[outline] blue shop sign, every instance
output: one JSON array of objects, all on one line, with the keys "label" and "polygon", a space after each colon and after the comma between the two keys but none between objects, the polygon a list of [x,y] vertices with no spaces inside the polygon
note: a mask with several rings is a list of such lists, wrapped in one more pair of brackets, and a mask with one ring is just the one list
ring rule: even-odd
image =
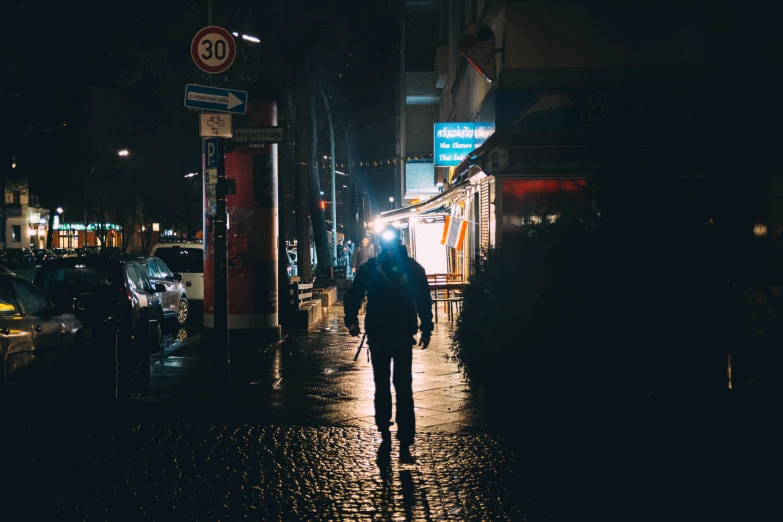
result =
[{"label": "blue shop sign", "polygon": [[434,167],[449,167],[459,165],[466,156],[485,141],[494,131],[494,124],[466,122],[450,122],[446,123],[435,123],[434,128]]}]

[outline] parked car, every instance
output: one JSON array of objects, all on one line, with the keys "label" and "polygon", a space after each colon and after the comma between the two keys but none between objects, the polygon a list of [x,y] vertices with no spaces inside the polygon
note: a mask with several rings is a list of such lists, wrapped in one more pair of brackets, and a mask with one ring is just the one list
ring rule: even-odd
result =
[{"label": "parked car", "polygon": [[187,297],[186,287],[182,282],[184,277],[179,273],[173,273],[165,263],[160,259],[156,257],[148,257],[139,260],[140,265],[146,268],[146,274],[153,285],[162,285],[166,287],[166,290],[160,293],[161,302],[163,309],[163,317],[176,319],[180,325],[187,323],[189,312],[189,305]]},{"label": "parked car", "polygon": [[54,248],[54,254],[58,257],[56,258],[61,258],[78,257],[77,253],[76,253],[75,249],[71,248]]},{"label": "parked car", "polygon": [[99,254],[102,257],[107,258],[116,257],[120,257],[125,255],[120,247],[100,247]]},{"label": "parked car", "polygon": [[[163,312],[160,294],[166,291],[165,285],[152,285],[147,276],[145,268],[135,261],[114,257],[88,256],[84,258],[67,258],[46,263],[37,274],[33,282],[50,297],[58,307],[64,309],[71,306],[83,327],[86,341],[90,349],[104,349],[105,340],[114,334],[107,320],[113,318],[117,320],[121,339],[127,341],[139,336],[145,337],[149,333],[149,349],[155,352],[159,349],[162,337],[162,326]],[[144,349],[126,341],[123,346],[129,346],[132,351]],[[149,317],[145,318],[142,312],[143,307],[148,307]]]},{"label": "parked car", "polygon": [[36,265],[34,253],[28,249],[16,248],[9,248],[0,252],[0,265],[4,266],[12,270],[19,269],[33,268]]},{"label": "parked car", "polygon": [[83,257],[88,254],[86,253],[88,252],[87,248],[76,248],[74,249],[77,256],[78,257]]},{"label": "parked car", "polygon": [[45,263],[57,259],[57,257],[52,249],[34,249],[33,252],[35,256],[35,266],[41,266]]},{"label": "parked car", "polygon": [[0,389],[16,383],[33,379],[53,372],[64,367],[72,360],[74,353],[82,348],[81,344],[84,338],[83,328],[77,319],[70,311],[70,307],[59,308],[39,289],[31,283],[12,274],[0,272],[0,360],[2,364],[0,371]]},{"label": "parked car", "polygon": [[203,306],[204,292],[204,252],[202,243],[194,242],[184,242],[174,243],[160,242],[153,247],[150,255],[156,257],[164,262],[171,271],[182,275],[187,294],[187,298],[191,309],[195,306]]}]

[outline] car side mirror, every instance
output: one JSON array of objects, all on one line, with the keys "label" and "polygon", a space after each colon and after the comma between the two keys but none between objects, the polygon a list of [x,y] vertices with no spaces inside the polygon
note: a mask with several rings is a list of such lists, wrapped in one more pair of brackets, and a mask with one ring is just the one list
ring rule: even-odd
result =
[{"label": "car side mirror", "polygon": [[177,281],[182,281],[183,277],[182,274],[178,273],[174,273],[176,274],[173,274],[173,279]]},{"label": "car side mirror", "polygon": [[166,292],[167,289],[165,285],[159,283],[154,285],[154,289],[155,293],[161,293]]}]

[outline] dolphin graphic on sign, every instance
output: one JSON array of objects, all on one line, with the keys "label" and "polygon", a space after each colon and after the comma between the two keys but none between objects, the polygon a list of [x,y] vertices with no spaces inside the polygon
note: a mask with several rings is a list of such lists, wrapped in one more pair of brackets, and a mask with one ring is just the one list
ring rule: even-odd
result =
[{"label": "dolphin graphic on sign", "polygon": [[527,117],[536,114],[551,113],[558,109],[572,107],[574,103],[568,95],[561,93],[537,93],[535,100],[528,105],[519,115],[515,121],[511,125],[512,128],[524,123]]}]

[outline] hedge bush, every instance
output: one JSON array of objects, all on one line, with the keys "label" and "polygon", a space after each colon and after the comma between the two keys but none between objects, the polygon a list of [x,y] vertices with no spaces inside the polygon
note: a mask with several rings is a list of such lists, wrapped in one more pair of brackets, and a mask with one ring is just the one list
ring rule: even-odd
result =
[{"label": "hedge bush", "polygon": [[520,229],[516,234],[504,235],[502,247],[489,251],[477,264],[464,293],[464,306],[453,337],[453,352],[468,378],[506,406],[585,409],[627,406],[649,396],[676,398],[699,397],[725,389],[727,340],[734,323],[725,269],[718,256],[722,243],[701,216],[689,216],[685,208],[675,220],[623,215],[622,219],[564,216],[553,224]]}]

